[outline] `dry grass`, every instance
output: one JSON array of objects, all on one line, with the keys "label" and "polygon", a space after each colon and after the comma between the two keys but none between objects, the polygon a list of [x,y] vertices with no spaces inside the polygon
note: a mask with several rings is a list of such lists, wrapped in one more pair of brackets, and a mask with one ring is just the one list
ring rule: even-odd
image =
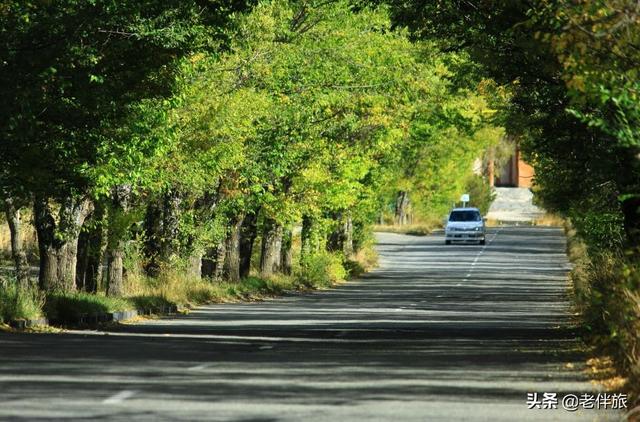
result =
[{"label": "dry grass", "polygon": [[429,234],[435,230],[442,228],[442,222],[432,222],[430,223],[425,223],[405,225],[373,225],[373,231],[378,232],[387,232],[392,233],[412,235],[419,236],[424,236]]},{"label": "dry grass", "polygon": [[565,227],[565,219],[555,214],[549,213],[545,213],[544,215],[536,219],[531,224],[537,226],[560,227]]},{"label": "dry grass", "polygon": [[358,251],[352,259],[358,262],[362,267],[365,273],[377,267],[379,257],[376,251],[373,246],[367,244],[367,246]]},{"label": "dry grass", "polygon": [[[303,267],[296,265],[293,275],[278,274],[265,279],[255,276],[248,277],[237,283],[231,283],[223,281],[196,278],[172,269],[164,269],[158,278],[147,277],[140,271],[133,271],[128,274],[125,291],[125,297],[141,306],[149,308],[160,307],[167,304],[174,304],[183,310],[205,303],[221,303],[247,301],[257,301],[279,296],[288,291],[326,288],[338,284],[349,275],[345,269],[339,256],[326,253],[313,256]],[[377,258],[372,249],[366,248],[356,256],[356,261],[365,271],[375,265]]]},{"label": "dry grass", "polygon": [[570,277],[574,293],[576,311],[581,315],[581,322],[586,331],[586,340],[593,349],[595,356],[589,363],[591,373],[603,387],[631,393],[631,402],[640,402],[640,297],[637,292],[640,285],[640,270],[634,261],[607,251],[590,254],[586,244],[580,240],[568,222],[565,227],[568,239],[568,254],[573,266]]},{"label": "dry grass", "polygon": [[[23,216],[23,221],[21,235],[25,251],[30,262],[37,262],[38,251],[37,236],[35,228],[30,221],[30,216],[26,210]],[[0,258],[10,259],[11,255],[11,236],[8,224],[5,219],[0,219]]]},{"label": "dry grass", "polygon": [[586,363],[586,369],[587,374],[594,384],[596,384],[602,387],[607,391],[612,392],[626,391],[628,381],[627,379],[619,375],[610,356],[589,358]]},{"label": "dry grass", "polygon": [[491,219],[486,219],[485,222],[486,227],[498,227],[502,225],[500,221],[499,220]]}]

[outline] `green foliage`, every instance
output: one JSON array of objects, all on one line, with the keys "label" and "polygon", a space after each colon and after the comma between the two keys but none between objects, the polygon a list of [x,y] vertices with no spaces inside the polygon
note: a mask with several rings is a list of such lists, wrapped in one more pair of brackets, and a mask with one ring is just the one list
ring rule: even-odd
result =
[{"label": "green foliage", "polygon": [[100,295],[81,292],[54,292],[47,294],[44,309],[45,314],[50,321],[75,322],[87,317],[93,317],[111,312],[136,309],[134,305],[130,300],[122,298],[116,298]]},{"label": "green foliage", "polygon": [[[470,51],[443,51],[443,41],[412,41],[408,32],[392,22],[388,6],[354,6],[351,1],[305,2],[278,0],[256,2],[149,0],[142,2],[97,0],[85,3],[69,0],[52,4],[11,1],[0,7],[0,29],[4,36],[0,48],[0,93],[5,100],[0,110],[0,152],[7,160],[0,174],[0,190],[29,198],[35,194],[56,206],[70,198],[90,198],[108,205],[108,248],[124,245],[128,300],[119,302],[99,295],[55,294],[46,302],[50,315],[89,313],[135,305],[155,310],[171,302],[183,305],[247,297],[301,287],[325,287],[346,278],[345,264],[353,275],[363,270],[360,265],[324,251],[327,234],[349,218],[354,227],[354,248],[357,253],[367,250],[369,224],[397,190],[410,190],[415,209],[427,220],[441,216],[464,189],[473,189],[478,199],[487,200],[486,187],[478,182],[467,182],[474,161],[503,136],[503,115],[497,112],[510,98],[510,90],[489,79]],[[229,235],[229,221],[257,212],[260,220],[290,227],[304,219],[313,222],[313,243],[294,276],[267,280],[249,278],[239,284],[211,283],[187,275],[188,260],[213,248]],[[153,241],[170,248],[158,278],[144,277],[142,268],[153,255],[141,245]],[[146,206],[161,209],[157,232],[141,223]],[[123,202],[114,197],[115,187],[126,187],[131,195]]]},{"label": "green foliage", "polygon": [[583,316],[587,339],[598,347],[601,352],[612,355],[617,365],[628,378],[628,388],[638,397],[640,381],[640,356],[635,352],[640,346],[640,297],[637,293],[640,289],[640,270],[637,256],[630,254],[626,256],[618,255],[609,251],[588,252],[588,247],[576,234],[573,229],[569,227],[569,253],[574,266],[570,275],[575,291],[577,307]]},{"label": "green foliage", "polygon": [[560,1],[531,11],[533,23],[541,29],[537,34],[538,39],[548,44],[563,67],[562,77],[566,83],[572,104],[569,111],[588,125],[598,128],[624,146],[640,146],[640,107],[638,102],[640,53],[637,47],[640,36],[640,12],[632,3],[619,0],[599,0],[592,2],[576,2]]},{"label": "green foliage", "polygon": [[486,177],[478,175],[472,175],[466,180],[465,187],[465,192],[469,194],[471,200],[469,205],[475,207],[479,208],[482,215],[486,215],[495,197],[495,194],[487,180]]},{"label": "green foliage", "polygon": [[344,266],[341,258],[337,255],[326,252],[321,252],[316,254],[305,257],[302,262],[300,272],[298,275],[300,282],[305,286],[311,288],[326,288],[346,279],[348,273]]},{"label": "green foliage", "polygon": [[[413,153],[420,160],[425,160],[441,170],[428,179],[433,183],[443,174],[450,176],[447,180],[425,191],[435,195],[453,181],[451,192],[462,189],[459,174],[468,172],[472,161],[488,143],[479,131],[486,129],[486,116],[493,114],[488,99],[467,87],[463,92],[453,88],[447,78],[450,74],[434,46],[426,44],[415,47],[404,32],[393,30],[385,8],[364,8],[355,13],[347,2],[332,2],[315,6],[275,1],[259,3],[250,14],[236,16],[229,50],[217,55],[195,54],[182,62],[177,99],[167,113],[173,145],[156,165],[159,180],[185,193],[189,203],[202,204],[202,198],[215,197],[215,210],[204,201],[204,207],[184,211],[182,222],[183,243],[197,244],[201,250],[224,237],[225,219],[220,217],[260,210],[261,216],[289,226],[303,215],[312,215],[321,233],[332,225],[323,221],[348,210],[357,227],[362,227],[374,217],[391,178],[401,179],[396,164],[403,159],[397,153],[416,141],[406,135],[418,113],[436,130],[424,129],[423,142],[439,144]],[[425,184],[428,176],[418,175],[415,179]],[[430,153],[439,146],[439,156]],[[456,146],[446,141],[456,138]]]},{"label": "green foliage", "polygon": [[[70,190],[85,190],[118,182],[129,172],[136,173],[146,154],[156,148],[149,138],[136,133],[136,127],[123,129],[131,116],[139,113],[141,100],[168,96],[171,92],[175,58],[194,50],[207,49],[215,44],[216,30],[204,25],[209,19],[224,22],[215,4],[203,9],[195,2],[169,1],[127,1],[115,3],[108,1],[80,2],[69,0],[51,4],[11,1],[4,4],[0,13],[0,25],[3,35],[0,51],[3,60],[0,66],[0,93],[4,99],[1,114],[2,146],[3,156],[8,158],[4,170],[8,173],[1,179],[14,191],[26,190],[55,196],[68,194]],[[112,172],[100,172],[101,165],[108,165]]]}]

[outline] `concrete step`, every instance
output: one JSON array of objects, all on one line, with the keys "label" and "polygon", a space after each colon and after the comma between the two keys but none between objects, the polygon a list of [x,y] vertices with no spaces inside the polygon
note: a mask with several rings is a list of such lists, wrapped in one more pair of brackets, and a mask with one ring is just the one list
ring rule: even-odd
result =
[{"label": "concrete step", "polygon": [[533,193],[527,188],[501,188],[495,188],[496,197],[489,210],[487,218],[500,221],[511,222],[530,222],[544,215],[545,211],[533,204]]}]

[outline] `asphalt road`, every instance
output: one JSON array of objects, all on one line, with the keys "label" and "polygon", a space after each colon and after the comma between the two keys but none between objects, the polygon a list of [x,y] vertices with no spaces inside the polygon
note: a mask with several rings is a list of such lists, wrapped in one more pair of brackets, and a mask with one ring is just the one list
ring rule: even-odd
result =
[{"label": "asphalt road", "polygon": [[205,306],[185,316],[122,327],[111,333],[21,334],[0,334],[0,420],[57,420],[134,421],[219,420],[243,422],[274,421],[385,421],[614,420],[614,414],[591,411],[527,410],[527,392],[581,393],[594,390],[581,371],[584,359],[572,325],[567,294],[565,241],[560,229],[515,227],[490,230],[486,247],[471,245],[444,245],[442,236],[415,237],[390,234],[379,234],[380,268],[361,279],[328,291],[291,296],[267,302]]}]

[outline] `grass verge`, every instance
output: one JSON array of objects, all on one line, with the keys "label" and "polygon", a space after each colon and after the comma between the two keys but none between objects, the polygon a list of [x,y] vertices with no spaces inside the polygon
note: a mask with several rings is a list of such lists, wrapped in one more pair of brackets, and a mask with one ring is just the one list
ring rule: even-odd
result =
[{"label": "grass verge", "polygon": [[437,229],[441,229],[443,224],[433,221],[435,222],[417,224],[403,225],[373,225],[373,231],[378,232],[385,232],[418,236],[425,236]]},{"label": "grass verge", "polygon": [[567,222],[566,226],[568,254],[573,266],[570,276],[574,292],[576,310],[582,317],[586,334],[585,339],[596,355],[591,361],[591,371],[599,375],[596,379],[606,388],[631,393],[632,403],[640,404],[640,309],[640,269],[636,257],[626,256],[608,251],[590,252],[586,245],[576,234],[575,230]]},{"label": "grass verge", "polygon": [[10,282],[0,285],[0,322],[6,322],[19,319],[37,319],[43,316],[42,308],[44,301],[44,296],[35,289],[29,288],[24,288],[17,286],[15,282]]},{"label": "grass verge", "polygon": [[104,295],[81,292],[54,292],[47,294],[44,306],[44,311],[48,319],[53,322],[75,322],[80,320],[85,317],[101,315],[108,313],[135,309],[135,303],[128,298],[108,297]]},{"label": "grass verge", "polygon": [[559,227],[563,227],[565,224],[565,219],[555,214],[549,213],[545,213],[545,214],[535,219],[532,223],[532,225],[536,226]]},{"label": "grass verge", "polygon": [[338,255],[325,252],[314,255],[295,268],[292,275],[278,274],[265,279],[254,276],[250,276],[237,283],[195,278],[177,270],[165,269],[157,279],[148,277],[139,272],[131,272],[128,278],[125,297],[110,297],[100,293],[94,294],[82,292],[56,293],[47,294],[44,304],[44,314],[54,323],[75,324],[93,317],[119,311],[137,310],[147,314],[159,314],[166,313],[168,309],[178,309],[185,312],[190,308],[204,303],[218,303],[262,300],[282,295],[291,291],[304,291],[328,288],[350,277],[356,277],[376,265],[377,257],[372,247],[368,245],[359,252],[349,261]]}]

